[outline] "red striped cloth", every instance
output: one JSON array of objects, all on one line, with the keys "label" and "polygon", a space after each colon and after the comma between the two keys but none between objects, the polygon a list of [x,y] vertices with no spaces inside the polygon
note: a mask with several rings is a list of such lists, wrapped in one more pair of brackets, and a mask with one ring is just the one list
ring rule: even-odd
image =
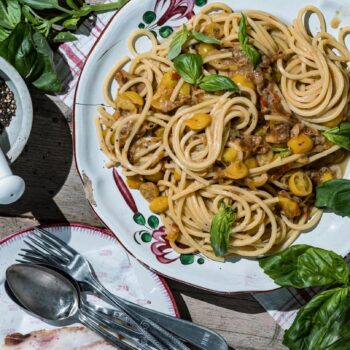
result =
[{"label": "red striped cloth", "polygon": [[[84,22],[78,31],[78,41],[61,45],[56,55],[55,60],[59,74],[63,82],[67,87],[67,91],[59,96],[67,106],[72,107],[75,88],[84,63],[88,54],[96,40],[99,36],[106,25],[112,17],[113,13],[107,13],[93,16]],[[266,293],[257,293],[253,295],[278,323],[284,329],[288,328],[294,320],[297,310],[309,300],[314,295],[315,291],[311,289],[305,290],[296,290],[292,288],[285,288]]]}]

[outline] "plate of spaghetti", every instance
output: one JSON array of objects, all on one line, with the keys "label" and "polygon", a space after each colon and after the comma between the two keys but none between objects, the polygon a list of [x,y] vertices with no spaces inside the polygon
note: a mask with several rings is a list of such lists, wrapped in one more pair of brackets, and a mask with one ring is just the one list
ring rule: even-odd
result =
[{"label": "plate of spaghetti", "polygon": [[274,0],[260,1],[248,0],[233,9],[230,1],[215,2],[202,0],[131,1],[116,13],[90,53],[81,75],[75,95],[74,114],[75,154],[78,168],[93,208],[129,252],[150,268],[165,276],[212,291],[225,293],[261,291],[275,289],[274,283],[260,270],[257,259],[282,250],[296,242],[330,249],[344,255],[350,251],[348,208],[346,194],[349,190],[347,160],[350,143],[349,103],[350,75],[348,67],[350,56],[346,43],[350,27],[345,26],[347,18],[341,14],[343,1],[318,1],[312,6],[304,0],[278,6]]}]

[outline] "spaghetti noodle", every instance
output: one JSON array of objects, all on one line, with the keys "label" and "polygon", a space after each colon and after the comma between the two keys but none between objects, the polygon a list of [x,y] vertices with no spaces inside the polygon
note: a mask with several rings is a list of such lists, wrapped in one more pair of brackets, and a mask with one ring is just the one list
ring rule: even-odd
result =
[{"label": "spaghetti noodle", "polygon": [[[138,188],[150,204],[150,209],[161,215],[171,246],[179,253],[199,252],[212,259],[221,260],[213,251],[210,241],[210,228],[213,217],[218,211],[222,200],[231,205],[237,215],[232,229],[228,254],[255,257],[282,249],[290,245],[302,231],[310,229],[316,225],[323,213],[314,207],[315,187],[328,179],[342,176],[340,164],[345,152],[322,136],[322,131],[337,125],[347,117],[349,106],[349,74],[347,67],[350,56],[344,41],[350,28],[341,28],[338,40],[327,32],[323,14],[312,5],[302,9],[290,27],[270,14],[259,11],[245,11],[249,41],[261,55],[261,63],[255,68],[241,49],[238,34],[242,14],[234,12],[225,4],[215,3],[206,6],[186,24],[186,30],[200,32],[219,41],[215,44],[203,43],[193,38],[187,41],[181,51],[188,53],[199,53],[203,58],[203,75],[218,74],[231,78],[240,88],[240,94],[229,91],[211,93],[184,81],[175,69],[172,61],[167,58],[173,36],[160,44],[148,30],[137,30],[129,38],[130,57],[125,57],[117,62],[106,78],[103,88],[105,101],[112,109],[99,108],[96,124],[101,149],[109,159],[107,166],[111,167],[120,164],[131,188]],[[140,36],[148,36],[153,48],[147,53],[138,53],[134,45]],[[316,14],[320,23],[320,32],[313,36],[308,26],[307,19],[309,14]],[[112,86],[115,79],[120,86],[115,96]],[[123,69],[129,64],[128,73]]]}]

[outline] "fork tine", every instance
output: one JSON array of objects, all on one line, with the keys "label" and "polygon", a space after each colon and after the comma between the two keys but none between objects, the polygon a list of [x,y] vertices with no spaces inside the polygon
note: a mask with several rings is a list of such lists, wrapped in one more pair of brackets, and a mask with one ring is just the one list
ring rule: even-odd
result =
[{"label": "fork tine", "polygon": [[67,249],[72,255],[75,255],[80,254],[77,251],[72,248],[65,242],[50,232],[46,230],[39,227],[35,227],[35,231],[38,231],[53,241]]},{"label": "fork tine", "polygon": [[24,259],[31,260],[39,262],[39,261],[44,263],[46,260],[44,258],[33,255],[35,254],[29,253],[28,252],[24,254],[19,253],[18,255],[24,258]]},{"label": "fork tine", "polygon": [[45,234],[39,233],[40,234],[35,234],[31,235],[31,236],[36,238],[41,241],[46,245],[48,245],[52,247],[52,249],[60,250],[58,251],[64,253],[67,258],[72,258],[72,254],[68,251],[68,253],[66,247],[55,241],[49,237],[48,238]]},{"label": "fork tine", "polygon": [[[47,260],[50,260],[56,263],[60,264],[64,264],[66,263],[61,257],[56,254],[52,254],[50,255],[44,252],[33,245],[25,240],[24,239],[24,243],[30,247],[35,254],[44,258]],[[22,248],[23,251],[27,251],[27,252],[29,251]]]},{"label": "fork tine", "polygon": [[43,250],[49,253],[52,255],[58,256],[64,258],[69,261],[69,258],[66,253],[58,249],[58,250],[55,248],[50,247],[52,246],[47,246],[45,242],[40,241],[36,235],[29,235],[28,238],[30,240],[36,245],[38,246]]}]

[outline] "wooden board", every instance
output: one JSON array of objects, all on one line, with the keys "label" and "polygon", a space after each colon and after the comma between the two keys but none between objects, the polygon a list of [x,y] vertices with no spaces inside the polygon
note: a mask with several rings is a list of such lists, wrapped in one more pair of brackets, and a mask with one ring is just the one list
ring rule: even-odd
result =
[{"label": "wooden board", "polygon": [[[77,173],[73,159],[71,131],[71,111],[56,99],[51,98],[33,91],[34,121],[31,136],[25,150],[13,166],[13,171],[24,178],[27,186],[25,194],[21,200],[13,205],[0,207],[0,238],[18,230],[42,223],[78,222],[103,227],[86,200],[82,183]],[[183,318],[204,325],[221,333],[227,340],[232,350],[275,350],[286,349],[281,343],[283,331],[250,294],[244,295],[240,294],[231,296],[216,295],[172,281],[168,281],[170,287],[173,292]]]}]

